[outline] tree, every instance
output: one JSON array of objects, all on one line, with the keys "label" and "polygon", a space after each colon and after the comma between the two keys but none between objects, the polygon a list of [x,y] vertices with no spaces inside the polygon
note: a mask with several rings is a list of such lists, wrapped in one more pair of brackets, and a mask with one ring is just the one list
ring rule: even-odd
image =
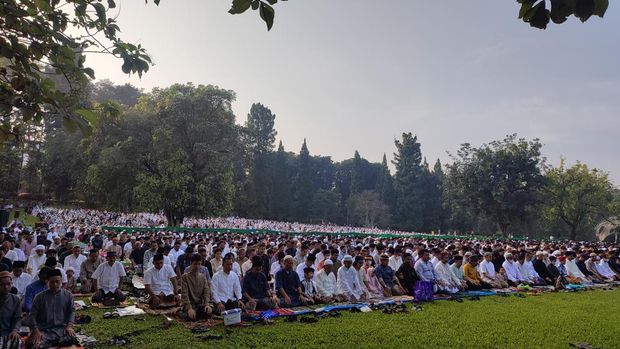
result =
[{"label": "tree", "polygon": [[250,166],[249,197],[252,199],[251,204],[251,215],[258,217],[263,217],[268,214],[270,203],[269,201],[272,184],[271,154],[273,150],[274,143],[277,132],[274,128],[275,116],[270,109],[259,103],[254,103],[251,107],[245,126],[247,137],[247,144],[251,163]]},{"label": "tree", "polygon": [[276,155],[273,170],[273,184],[270,202],[271,204],[270,215],[273,219],[280,220],[288,219],[291,213],[291,180],[289,176],[289,162],[288,155],[285,151],[282,142],[280,141]]},{"label": "tree", "polygon": [[[107,7],[101,0],[66,0],[62,2],[57,0],[5,0],[0,7],[0,116],[3,120],[0,126],[0,141],[17,138],[21,135],[18,126],[21,122],[39,122],[51,112],[62,116],[69,127],[79,127],[85,129],[91,127],[96,115],[87,110],[68,102],[79,85],[95,76],[93,69],[85,66],[85,53],[92,52],[104,53],[123,59],[122,69],[124,73],[136,73],[141,76],[144,72],[148,71],[151,60],[142,47],[124,42],[117,35],[120,30],[114,17],[108,15],[109,10],[116,7],[115,0],[107,0]],[[45,74],[50,70],[64,77],[70,86],[70,91],[61,91],[56,85],[53,79]],[[81,82],[76,86],[72,82]]]},{"label": "tree", "polygon": [[309,212],[308,212],[310,204],[312,200],[314,192],[313,186],[309,151],[307,147],[306,140],[304,139],[297,161],[295,174],[293,184],[293,201],[295,213],[295,218],[300,221],[305,221],[308,217]]},{"label": "tree", "polygon": [[484,215],[494,221],[503,235],[508,235],[508,227],[518,221],[524,221],[527,216],[532,213],[538,201],[537,194],[544,182],[541,170],[543,163],[540,152],[542,146],[538,139],[528,141],[513,134],[502,140],[484,144],[477,149],[468,144],[463,144],[456,156],[452,156],[453,163],[447,166],[449,180],[445,182],[448,186],[449,200],[452,204],[455,212],[462,212],[464,208],[470,216]]},{"label": "tree", "polygon": [[378,173],[377,180],[375,186],[375,190],[379,195],[382,201],[390,207],[390,211],[394,211],[395,199],[395,194],[393,184],[393,179],[388,166],[387,161],[386,154],[384,153],[379,174]]},{"label": "tree", "polygon": [[550,221],[559,219],[569,227],[571,240],[575,240],[579,228],[586,224],[590,228],[602,219],[606,218],[614,198],[614,188],[608,179],[608,175],[595,169],[589,169],[587,165],[578,163],[567,169],[563,158],[560,165],[547,171],[546,175],[547,183],[543,190],[544,199],[543,216]]},{"label": "tree", "polygon": [[[549,0],[551,10],[547,9],[547,0],[517,0],[521,5],[519,13],[519,18],[533,27],[545,29],[550,20],[557,24],[565,22],[569,16],[573,15],[578,18],[583,22],[587,21],[592,15],[603,17],[609,5],[609,0]],[[275,15],[275,10],[271,5],[276,4],[278,0],[233,0],[229,13],[234,14],[245,13],[250,7],[254,10],[259,10],[260,17],[265,21],[268,31],[272,28]]]},{"label": "tree", "polygon": [[102,103],[108,101],[114,101],[126,107],[134,106],[138,102],[138,98],[143,94],[143,90],[128,83],[121,85],[116,85],[111,81],[107,79],[99,81],[92,85],[90,99],[97,103]]},{"label": "tree", "polygon": [[0,197],[5,198],[16,198],[19,182],[19,173],[21,165],[21,158],[19,148],[14,144],[8,143],[4,145],[4,149],[0,151],[0,163],[3,163],[0,167]]},{"label": "tree", "polygon": [[238,131],[230,104],[235,98],[234,92],[209,86],[187,84],[183,85],[177,84],[165,89],[155,89],[149,94],[144,96],[135,108],[137,111],[152,115],[155,120],[153,129],[149,131],[151,140],[146,151],[140,155],[139,163],[141,172],[137,178],[136,198],[141,207],[150,209],[163,208],[170,224],[180,224],[187,215],[221,215],[229,213],[232,208],[234,193],[232,156],[238,146]]},{"label": "tree", "polygon": [[432,231],[441,230],[444,226],[445,215],[443,211],[442,200],[443,188],[443,173],[440,161],[438,159],[434,166],[432,171],[427,167],[429,165],[423,166],[423,173],[422,177],[423,185],[423,193],[422,197],[423,203],[423,230],[428,231]]},{"label": "tree", "polygon": [[356,150],[354,154],[353,162],[353,166],[351,172],[351,189],[350,191],[351,195],[356,194],[362,191],[363,187],[363,174],[362,161],[359,152]]},{"label": "tree", "polygon": [[366,227],[385,226],[389,223],[389,207],[381,200],[380,196],[376,191],[365,190],[353,195],[349,198],[348,205],[349,217],[352,223]]},{"label": "tree", "polygon": [[336,222],[340,220],[340,194],[331,190],[319,189],[314,194],[308,208],[308,219],[315,222],[319,221],[324,222]]},{"label": "tree", "polygon": [[421,197],[423,195],[422,186],[422,173],[421,162],[422,158],[420,144],[417,140],[417,136],[413,136],[412,133],[402,133],[402,140],[395,140],[397,151],[392,162],[396,166],[396,171],[394,179],[394,185],[396,197],[395,213],[394,222],[399,228],[408,230],[417,231],[423,227],[423,208]]}]

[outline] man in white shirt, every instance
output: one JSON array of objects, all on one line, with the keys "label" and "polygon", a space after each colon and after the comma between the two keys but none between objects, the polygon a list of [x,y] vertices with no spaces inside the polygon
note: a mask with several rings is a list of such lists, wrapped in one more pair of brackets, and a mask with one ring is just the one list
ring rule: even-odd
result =
[{"label": "man in white shirt", "polygon": [[502,265],[505,271],[508,283],[512,286],[518,286],[522,279],[522,277],[516,264],[513,260],[513,254],[509,252],[505,253],[505,260]]},{"label": "man in white shirt", "polygon": [[23,271],[25,266],[25,262],[21,261],[15,261],[13,264],[13,276],[12,274],[13,285],[17,290],[17,294],[22,300],[25,293],[26,288],[33,280],[32,276],[24,272]]},{"label": "man in white shirt", "polygon": [[214,274],[212,281],[212,297],[215,304],[215,310],[216,314],[220,314],[224,311],[236,308],[245,309],[245,306],[242,300],[242,291],[238,275],[232,270],[233,259],[227,258],[222,261],[222,269]]},{"label": "man in white shirt", "polygon": [[114,301],[123,302],[125,299],[125,295],[121,292],[122,278],[126,276],[126,273],[121,263],[116,261],[116,257],[117,253],[114,251],[108,251],[106,257],[107,263],[103,263],[99,265],[91,277],[97,280],[98,289],[96,293],[92,296],[91,301],[94,303],[102,303],[106,299],[110,299]]},{"label": "man in white shirt", "polygon": [[[296,268],[296,272],[299,276],[301,282],[304,278],[304,269],[307,268],[313,268],[314,270],[314,264],[316,260],[316,256],[312,254],[308,254],[304,263],[300,263]],[[316,281],[316,272],[315,272],[313,277],[313,281]]]},{"label": "man in white shirt", "polygon": [[178,285],[177,286],[176,274],[170,265],[164,265],[164,254],[155,254],[152,259],[154,265],[144,273],[144,283],[146,292],[149,294],[149,306],[152,308],[156,308],[163,304],[167,306],[179,303],[180,299],[177,295]]},{"label": "man in white shirt", "polygon": [[402,258],[402,251],[400,247],[398,247],[394,249],[394,253],[390,258],[389,256],[389,261],[388,265],[395,271],[397,271],[403,263]]},{"label": "man in white shirt", "polygon": [[66,257],[65,258],[63,267],[66,269],[71,266],[74,270],[74,277],[79,280],[80,274],[80,268],[82,263],[86,260],[86,256],[82,255],[80,246],[76,245],[72,249],[72,254]]},{"label": "man in white shirt", "polygon": [[176,269],[176,262],[178,258],[178,257],[184,253],[181,249],[181,242],[177,240],[174,244],[173,248],[170,251],[168,256],[170,257],[172,263],[172,267]]},{"label": "man in white shirt", "polygon": [[439,261],[435,267],[437,278],[437,285],[439,290],[449,293],[455,293],[465,288],[466,283],[458,278],[454,273],[451,267],[448,263],[449,259],[449,256],[447,252],[443,251],[440,255]]},{"label": "man in white shirt", "polygon": [[495,270],[495,266],[492,261],[492,252],[484,252],[484,259],[479,265],[478,270],[481,278],[483,282],[490,284],[494,288],[504,288],[501,286],[507,287],[508,285],[502,283],[503,279],[501,281],[497,276],[497,274]]},{"label": "man in white shirt", "polygon": [[360,285],[356,270],[352,266],[353,259],[350,255],[346,255],[343,259],[343,265],[338,271],[337,283],[338,293],[345,295],[350,301],[355,302],[362,300],[365,298],[362,287]]},{"label": "man in white shirt", "polygon": [[35,252],[28,260],[26,271],[34,278],[37,276],[40,268],[45,262],[47,257],[45,255],[45,246],[41,245],[37,245],[35,248]]},{"label": "man in white shirt", "polygon": [[319,295],[325,303],[330,303],[333,301],[344,301],[344,297],[341,296],[338,292],[336,275],[332,270],[333,264],[332,260],[326,260],[323,265],[323,268],[316,274],[315,281]]}]

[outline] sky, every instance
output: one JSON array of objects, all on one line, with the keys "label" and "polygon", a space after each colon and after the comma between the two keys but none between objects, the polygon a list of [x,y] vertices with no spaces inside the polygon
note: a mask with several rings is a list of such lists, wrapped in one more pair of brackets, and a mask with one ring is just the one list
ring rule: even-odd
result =
[{"label": "sky", "polygon": [[437,158],[449,162],[448,152],[455,153],[462,143],[480,145],[514,133],[529,139],[539,138],[544,145],[543,154],[551,164],[558,164],[562,156],[571,164],[578,161],[608,172],[615,184],[620,184],[620,6],[613,1],[604,19],[594,17],[584,23],[573,17],[561,25],[550,24],[547,30],[538,30],[517,19],[519,7],[514,0],[426,1],[396,0],[292,0],[275,4],[276,16],[274,26],[269,33],[255,10],[239,15],[227,14],[231,0],[162,0],[159,6],[139,0],[125,0],[119,5],[118,18],[122,39],[145,46],[156,64],[141,78],[124,75],[121,70],[122,62],[106,55],[89,55],[86,65],[94,68],[98,79],[107,78],[119,84],[128,82],[146,90],[178,83],[209,84],[236,91],[237,98],[233,106],[239,124],[244,123],[252,102],[262,102],[276,114],[276,128],[286,150],[298,152],[305,137],[311,154],[332,156],[335,162],[351,158],[355,150],[370,161],[380,161],[384,153],[393,159],[394,143],[404,131],[417,134],[424,155],[432,165]]}]

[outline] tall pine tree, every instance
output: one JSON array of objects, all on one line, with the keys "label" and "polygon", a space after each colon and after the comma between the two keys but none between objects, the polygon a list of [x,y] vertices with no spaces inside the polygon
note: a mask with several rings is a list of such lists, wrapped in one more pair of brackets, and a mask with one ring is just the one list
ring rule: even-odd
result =
[{"label": "tall pine tree", "polygon": [[314,192],[313,187],[313,182],[311,161],[309,152],[305,138],[297,160],[296,172],[294,179],[293,195],[295,214],[295,218],[299,221],[307,221],[309,214],[309,207],[313,197]]},{"label": "tall pine tree", "polygon": [[395,140],[397,151],[394,155],[393,163],[396,168],[394,185],[396,194],[395,223],[400,229],[415,231],[419,231],[423,226],[423,205],[422,201],[423,189],[422,177],[423,175],[421,163],[422,157],[420,144],[417,140],[417,136],[413,136],[412,133],[403,133],[401,141]]},{"label": "tall pine tree", "polygon": [[384,152],[383,159],[381,165],[381,169],[377,177],[377,181],[375,186],[375,190],[379,195],[382,201],[389,206],[391,212],[393,212],[395,204],[395,193],[393,183],[393,178],[390,172],[387,161],[386,155]]},{"label": "tall pine tree", "polygon": [[351,171],[351,184],[350,195],[356,194],[362,191],[363,187],[364,176],[362,164],[362,160],[358,151],[356,150],[354,154],[353,165]]},{"label": "tall pine tree", "polygon": [[270,199],[271,205],[270,215],[272,219],[281,220],[285,220],[289,218],[291,213],[291,186],[289,174],[289,163],[282,142],[280,141],[276,154],[273,169],[273,183],[271,197]]},{"label": "tall pine tree", "polygon": [[272,176],[273,172],[271,163],[275,137],[277,133],[274,128],[275,120],[275,116],[270,109],[260,103],[254,103],[251,108],[246,120],[247,144],[249,148],[251,162],[250,167],[249,185],[250,211],[251,215],[255,217],[264,217],[268,214],[270,207],[270,195],[272,184]]}]

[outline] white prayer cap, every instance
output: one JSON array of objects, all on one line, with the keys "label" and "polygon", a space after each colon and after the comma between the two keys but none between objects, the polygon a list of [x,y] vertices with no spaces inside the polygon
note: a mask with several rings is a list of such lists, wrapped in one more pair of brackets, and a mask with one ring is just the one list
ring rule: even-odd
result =
[{"label": "white prayer cap", "polygon": [[325,261],[324,264],[325,265],[333,265],[333,261],[330,259],[329,259]]},{"label": "white prayer cap", "polygon": [[74,268],[72,267],[66,267],[65,270],[66,272],[70,271],[75,272]]},{"label": "white prayer cap", "polygon": [[469,251],[465,253],[464,256],[472,256],[472,252],[469,252]]},{"label": "white prayer cap", "polygon": [[405,252],[409,254],[412,254],[414,252],[410,249],[407,249]]},{"label": "white prayer cap", "polygon": [[352,256],[348,255],[345,255],[343,259],[343,262],[348,261],[348,262],[352,262],[353,258],[352,260]]},{"label": "white prayer cap", "polygon": [[536,254],[536,256],[541,256],[545,254],[541,251],[537,251]]},{"label": "white prayer cap", "polygon": [[43,245],[37,245],[35,248],[35,250],[45,250],[45,246]]},{"label": "white prayer cap", "polygon": [[557,250],[555,250],[552,254],[557,257],[561,255],[561,251]]},{"label": "white prayer cap", "polygon": [[283,260],[285,262],[288,260],[293,260],[293,257],[290,255],[288,255],[284,257]]},{"label": "white prayer cap", "polygon": [[509,252],[506,252],[504,255],[505,258],[513,257],[513,254]]}]

